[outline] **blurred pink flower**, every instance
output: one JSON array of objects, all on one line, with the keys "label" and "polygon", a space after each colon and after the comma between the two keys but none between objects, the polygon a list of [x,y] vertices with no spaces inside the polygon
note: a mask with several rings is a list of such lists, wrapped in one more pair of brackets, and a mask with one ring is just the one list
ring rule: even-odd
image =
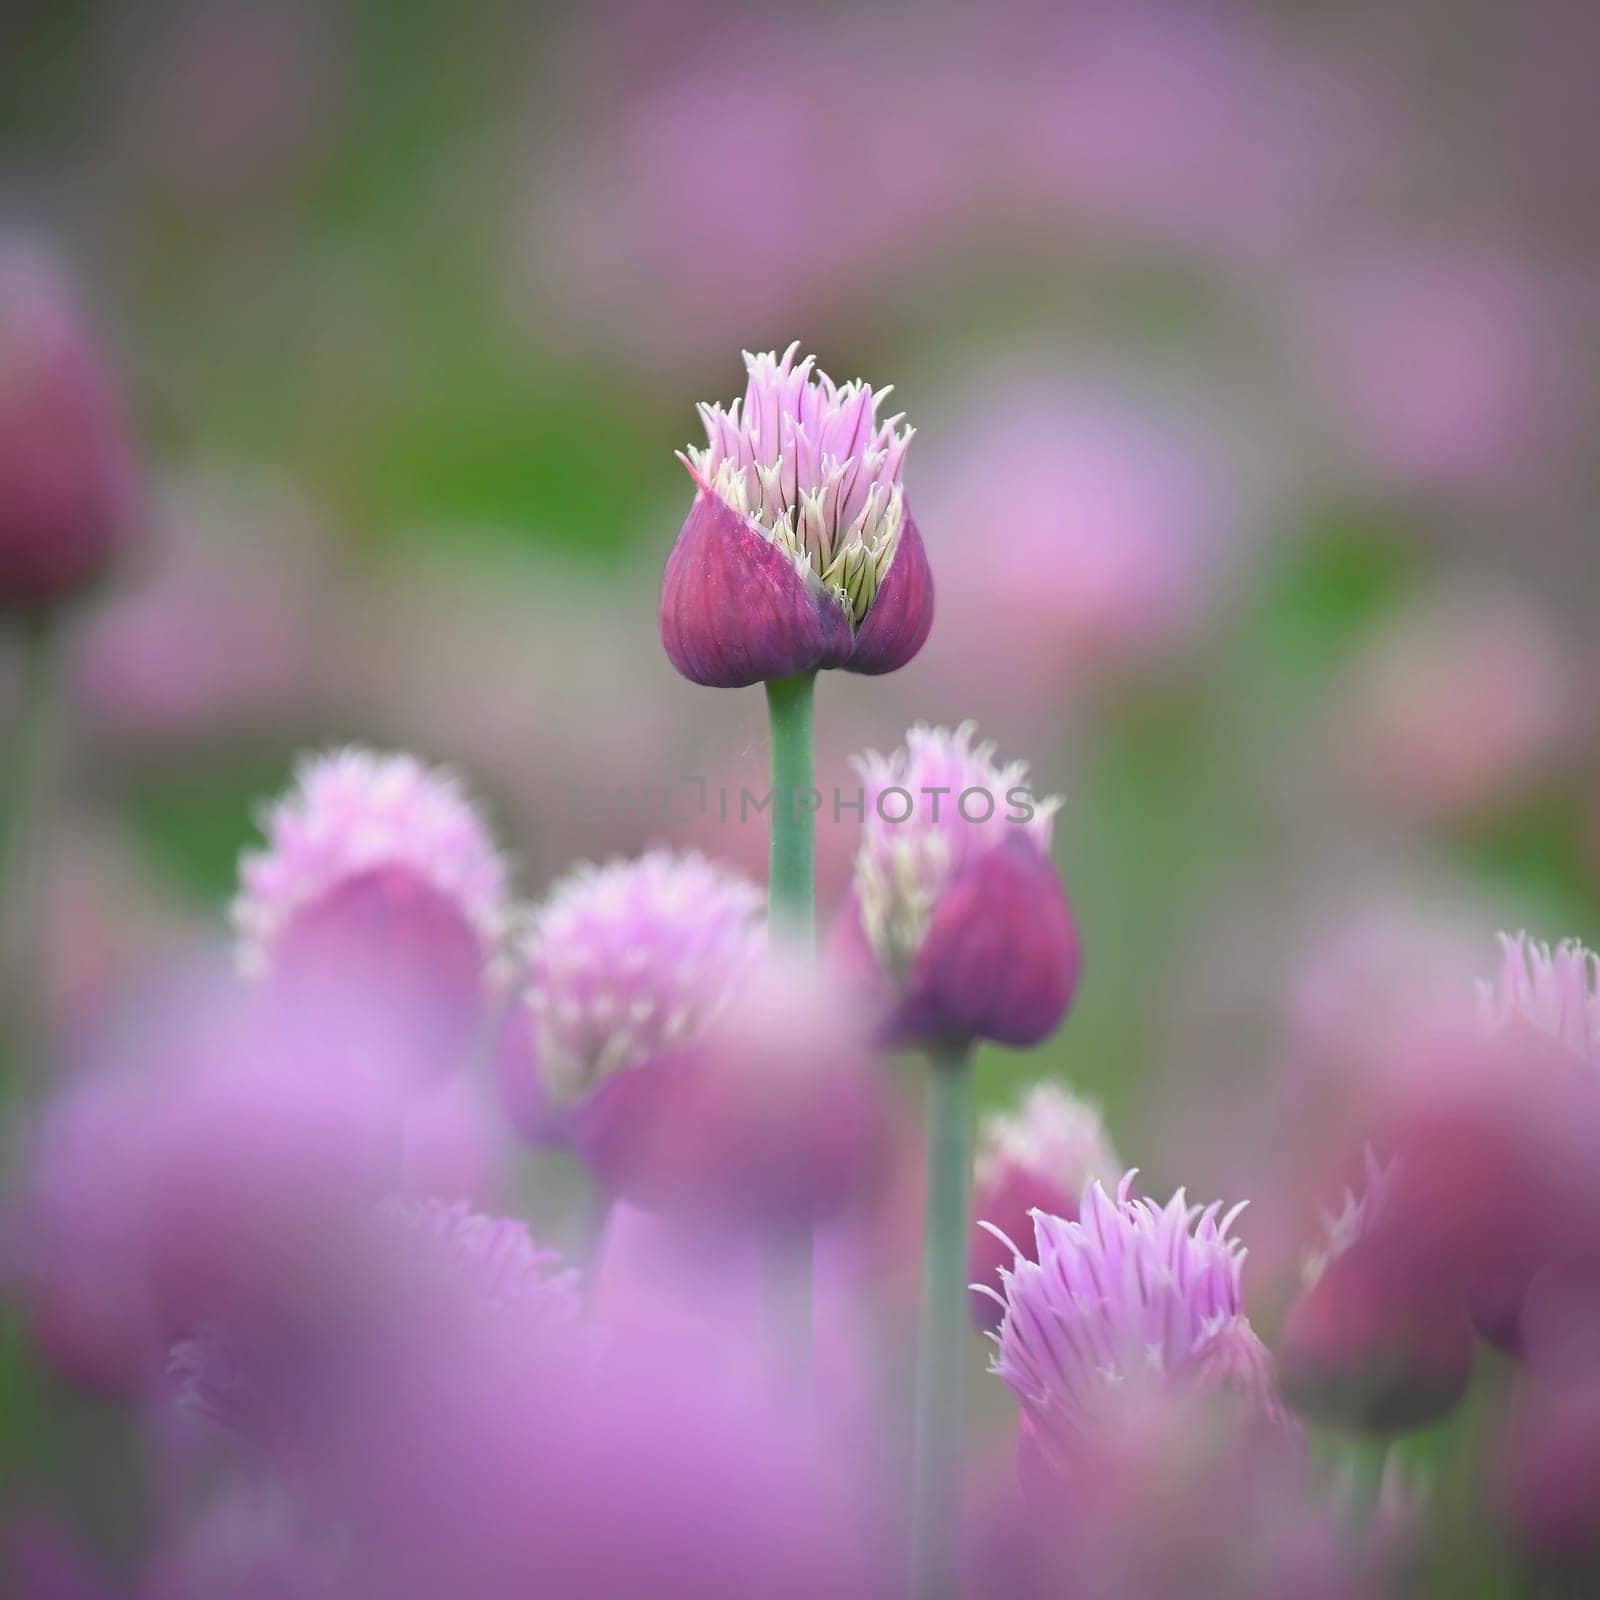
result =
[{"label": "blurred pink flower", "polygon": [[1147,673],[1171,661],[1194,643],[1223,591],[1231,555],[1252,521],[1250,469],[1179,408],[1115,381],[1095,386],[996,374],[978,412],[942,423],[949,444],[927,462],[918,504],[929,512],[930,555],[937,568],[961,575],[941,589],[939,624],[925,653],[924,668],[950,697],[980,695],[997,716],[1051,718],[1085,686]]},{"label": "blurred pink flower", "polygon": [[[808,14],[724,15],[716,25],[717,51],[660,52],[666,69],[616,87],[563,141],[534,126],[543,146],[531,165],[511,253],[517,268],[515,303],[542,302],[542,323],[579,333],[587,345],[665,372],[711,348],[766,338],[774,306],[800,321],[901,281],[920,241],[932,243],[963,216],[988,209],[989,143],[954,137],[937,85],[961,92],[959,47],[969,30],[942,26],[911,34],[888,19],[861,12]],[[811,130],[777,165],[763,146],[762,130],[788,126]],[[776,198],[786,216],[812,219],[793,228],[751,228],[747,222]],[[877,65],[897,51],[905,70],[884,75]],[[818,114],[823,93],[829,105],[848,114]],[[719,150],[714,173],[704,165],[710,147]]]},{"label": "blurred pink flower", "polygon": [[43,1109],[26,1142],[24,1168],[7,1217],[7,1269],[49,1360],[70,1375],[107,1387],[135,1386],[157,1371],[166,1346],[221,1310],[268,1318],[326,1292],[347,1264],[344,1251],[379,1197],[397,1186],[404,1102],[384,1050],[384,1026],[355,1007],[278,1007],[212,974],[182,977],[167,994],[107,1031],[102,1062],[61,1087]]},{"label": "blurred pink flower", "polygon": [[141,754],[150,743],[207,737],[232,739],[305,712],[311,703],[321,607],[326,587],[324,533],[309,509],[283,487],[213,474],[187,477],[169,486],[157,499],[141,563],[90,621],[77,651],[75,685],[109,736]]},{"label": "blurred pink flower", "polygon": [[765,943],[761,895],[747,879],[695,853],[651,852],[636,860],[579,865],[558,882],[532,916],[526,945],[522,998],[511,1019],[502,1060],[503,1085],[511,1115],[526,1136],[538,1138],[571,1133],[573,1113],[589,1106],[610,1079],[644,1069],[700,1034],[751,972]]},{"label": "blurred pink flower", "polygon": [[1403,494],[1480,495],[1537,482],[1570,454],[1592,409],[1578,386],[1565,292],[1554,274],[1514,250],[1468,238],[1369,243],[1335,256],[1307,280],[1306,301],[1295,316],[1312,374],[1355,464],[1380,487]]},{"label": "blurred pink flower", "polygon": [[1063,5],[1056,28],[1030,40],[1034,56],[1022,64],[1022,89],[1035,113],[1015,126],[1027,129],[1027,145],[1012,152],[1013,167],[1035,183],[1034,203],[1059,214],[1083,235],[1214,258],[1235,269],[1264,255],[1282,255],[1337,204],[1372,156],[1374,118],[1384,113],[1372,85],[1341,69],[1329,50],[1315,58],[1271,18],[1245,6],[1144,1],[1114,7]]},{"label": "blurred pink flower", "polygon": [[389,1019],[393,1069],[429,1078],[459,1067],[487,1026],[489,975],[509,918],[506,870],[482,819],[450,773],[424,767],[412,757],[348,749],[302,761],[294,788],[262,817],[267,847],[243,856],[233,913],[243,971],[269,980],[289,1004],[319,1005],[325,997],[363,993],[372,1015]]},{"label": "blurred pink flower", "polygon": [[1299,1410],[1322,1421],[1381,1432],[1406,1431],[1433,1425],[1454,1410],[1466,1393],[1472,1369],[1473,1333],[1463,1286],[1451,1273],[1411,1249],[1411,1238],[1393,1215],[1393,1179],[1369,1153],[1365,1184],[1359,1196],[1348,1190],[1342,1210],[1327,1221],[1327,1248],[1308,1268],[1308,1283],[1288,1313],[1277,1346],[1285,1393]]},{"label": "blurred pink flower", "polygon": [[292,790],[263,815],[266,849],[248,853],[240,863],[240,891],[232,913],[241,942],[240,959],[248,971],[270,971],[297,918],[349,883],[373,873],[397,870],[452,906],[476,936],[485,960],[503,933],[507,917],[505,867],[484,824],[452,774],[423,766],[414,757],[349,748],[302,761]]},{"label": "blurred pink flower", "polygon": [[467,1200],[494,1210],[508,1197],[514,1138],[495,1095],[471,1072],[449,1076],[441,1083],[418,1094],[407,1107],[403,1138],[403,1187],[408,1194]]},{"label": "blurred pink flower", "polygon": [[1129,1416],[1122,1427],[1060,1475],[1026,1483],[1011,1503],[987,1507],[966,1591],[979,1600],[1053,1600],[1065,1594],[1088,1600],[1188,1600],[1198,1595],[1243,1600],[1381,1600],[1394,1593],[1382,1550],[1363,1548],[1342,1508],[1318,1486],[1297,1443],[1280,1429],[1261,1430],[1212,1395],[1195,1392]]},{"label": "blurred pink flower", "polygon": [[1529,794],[1550,774],[1577,738],[1579,691],[1574,665],[1549,617],[1505,586],[1457,583],[1425,594],[1392,617],[1365,643],[1336,702],[1335,726],[1328,742],[1340,765],[1390,806],[1426,821],[1473,822]]},{"label": "blurred pink flower", "polygon": [[495,1338],[465,1317],[430,1327],[398,1326],[312,1421],[325,1441],[305,1490],[342,1527],[371,1578],[371,1593],[389,1600],[434,1600],[444,1592],[500,1600],[537,1592],[620,1600],[644,1591],[663,1596],[863,1596],[883,1592],[880,1557],[853,1517],[860,1486],[849,1462],[831,1451],[795,1393],[702,1357],[705,1343],[667,1327],[615,1328],[588,1365],[522,1337]]},{"label": "blurred pink flower", "polygon": [[136,490],[131,443],[109,373],[59,267],[35,246],[14,238],[0,238],[0,612],[49,608],[80,593],[100,579],[134,532]]},{"label": "blurred pink flower", "polygon": [[650,1062],[609,1076],[574,1116],[574,1139],[603,1189],[646,1206],[732,1231],[800,1231],[823,1219],[858,1212],[882,1183],[889,1130],[884,1085],[871,1047],[868,1016],[812,967],[766,955],[744,970],[705,1025]]},{"label": "blurred pink flower", "polygon": [[[1384,1146],[1393,1152],[1394,1226],[1410,1259],[1427,1263],[1466,1295],[1480,1333],[1511,1351],[1521,1347],[1522,1313],[1531,1282],[1552,1263],[1600,1261],[1600,1202],[1593,1191],[1592,1172],[1600,1159],[1600,1079],[1591,1069],[1586,1049],[1574,1045],[1588,1018],[1561,1014],[1562,995],[1582,997],[1587,975],[1583,956],[1574,946],[1565,986],[1553,965],[1529,983],[1530,969],[1515,974],[1519,947],[1513,942],[1507,965],[1506,992],[1512,998],[1504,1022],[1440,1031],[1393,1099]],[[1529,956],[1532,974],[1540,974],[1540,953]],[[1544,1030],[1557,1024],[1567,1031],[1568,1039]],[[1487,1003],[1491,1018],[1498,1013],[1493,990]]]}]

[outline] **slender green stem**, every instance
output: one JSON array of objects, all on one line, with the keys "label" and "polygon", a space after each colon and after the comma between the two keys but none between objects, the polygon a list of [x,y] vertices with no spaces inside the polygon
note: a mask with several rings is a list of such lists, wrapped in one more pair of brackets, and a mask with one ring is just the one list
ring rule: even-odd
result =
[{"label": "slender green stem", "polygon": [[967,1334],[968,1225],[972,1130],[972,1069],[967,1047],[933,1053],[929,1073],[929,1109],[922,1303],[919,1331],[913,1505],[913,1594],[916,1600],[945,1600],[959,1593],[962,1544],[961,1514],[964,1416],[964,1359]]},{"label": "slender green stem", "polygon": [[771,800],[769,831],[769,921],[773,934],[812,949],[815,942],[814,875],[814,822],[818,799],[813,783],[812,714],[815,676],[814,672],[767,682],[771,760]]},{"label": "slender green stem", "polygon": [[[813,708],[815,675],[814,671],[766,683],[769,718],[770,774],[768,913],[771,942],[812,956],[815,949],[814,824],[818,800],[813,778]],[[780,1363],[803,1381],[810,1373],[812,1349],[811,1260],[813,1241],[808,1230],[799,1237],[770,1240],[767,1267],[768,1314]]]},{"label": "slender green stem", "polygon": [[57,752],[57,720],[55,700],[57,624],[51,615],[25,617],[22,627],[22,678],[19,716],[5,769],[3,869],[0,873],[0,902],[3,908],[3,946],[0,950],[0,986],[9,1019],[9,1070],[5,1087],[5,1111],[12,1111],[25,1085],[41,1075],[47,1038],[43,959],[47,947],[48,845]]}]

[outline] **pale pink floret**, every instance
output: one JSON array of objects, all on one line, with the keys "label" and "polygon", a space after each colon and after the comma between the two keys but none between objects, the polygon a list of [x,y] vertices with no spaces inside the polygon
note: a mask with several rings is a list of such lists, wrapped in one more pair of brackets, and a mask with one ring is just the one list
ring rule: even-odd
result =
[{"label": "pale pink floret", "polygon": [[905,745],[887,757],[869,751],[854,762],[865,789],[865,823],[853,881],[864,934],[881,963],[891,973],[904,973],[914,958],[941,892],[970,860],[1016,836],[1047,856],[1060,797],[1035,798],[1029,785],[1026,762],[996,763],[993,742],[975,742],[976,725],[969,721],[952,730],[918,725],[909,730]]},{"label": "pale pink floret", "polygon": [[1229,1232],[1243,1205],[1221,1216],[1221,1205],[1191,1206],[1181,1190],[1165,1205],[1131,1195],[1133,1175],[1127,1174],[1111,1199],[1097,1179],[1086,1184],[1075,1223],[1034,1212],[1038,1262],[1018,1254],[1012,1267],[1001,1271],[1005,1312],[991,1369],[1007,1383],[1031,1417],[1051,1430],[1092,1428],[1112,1397],[1135,1397],[1146,1385],[1205,1378],[1210,1353],[1255,1340],[1242,1311],[1240,1272],[1247,1251]]},{"label": "pale pink floret", "polygon": [[861,379],[839,385],[815,368],[814,356],[797,362],[797,342],[780,355],[743,353],[749,379],[745,395],[728,406],[704,404],[698,408],[709,438],[705,448],[690,447],[683,457],[693,474],[794,561],[797,570],[833,592],[854,625],[862,620],[894,557],[904,519],[903,465],[914,430],[901,427],[901,415],[879,422],[876,411],[891,389],[874,390]]},{"label": "pale pink floret", "polygon": [[387,868],[402,868],[452,904],[478,936],[487,957],[502,937],[507,917],[507,873],[481,817],[450,772],[425,766],[413,757],[348,748],[302,760],[293,788],[261,820],[268,848],[243,857],[233,915],[242,965],[253,974],[270,969],[280,939],[296,915],[357,876]]},{"label": "pale pink floret", "polygon": [[1487,1025],[1500,1027],[1517,1017],[1562,1044],[1591,1065],[1600,1066],[1600,957],[1572,938],[1553,947],[1533,940],[1523,931],[1514,936],[1501,934],[1502,966],[1496,981],[1478,984],[1480,1011]]},{"label": "pale pink floret", "polygon": [[1079,1192],[1092,1177],[1109,1183],[1122,1168],[1112,1148],[1100,1109],[1052,1082],[1040,1082],[1031,1087],[1014,1113],[996,1113],[984,1118],[979,1128],[974,1180],[979,1191],[995,1187],[1016,1171],[1062,1187],[1069,1196]]},{"label": "pale pink floret", "polygon": [[537,1075],[545,1096],[554,1105],[572,1104],[615,1073],[646,1062],[699,1034],[754,965],[765,946],[761,891],[745,877],[698,854],[655,850],[636,860],[580,865],[558,884],[536,914],[528,943],[526,999]]}]

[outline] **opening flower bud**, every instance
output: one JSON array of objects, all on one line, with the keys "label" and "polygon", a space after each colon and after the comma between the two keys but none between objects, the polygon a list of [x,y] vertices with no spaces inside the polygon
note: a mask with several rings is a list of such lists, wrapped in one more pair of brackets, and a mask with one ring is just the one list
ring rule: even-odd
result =
[{"label": "opening flower bud", "polygon": [[1036,799],[1027,784],[1025,763],[996,764],[993,744],[974,744],[975,726],[968,722],[954,730],[913,727],[903,748],[887,758],[870,752],[856,764],[865,783],[866,821],[850,900],[832,937],[832,961],[881,1000],[889,1042],[904,1045],[986,1039],[1018,1047],[1036,1044],[1052,1033],[1065,1015],[1076,985],[1081,956],[1077,930],[1048,852],[1058,798]]},{"label": "opening flower bud", "polygon": [[932,625],[933,584],[923,545],[905,498],[902,467],[914,430],[902,427],[899,415],[879,422],[877,409],[888,393],[858,381],[836,385],[792,344],[783,354],[744,355],[749,380],[742,401],[699,407],[708,443],[680,455],[698,487],[693,507],[666,564],[659,617],[665,652],[685,678],[711,687],[740,687],[826,667],[874,674],[897,670],[919,651]]},{"label": "opening flower bud", "polygon": [[129,442],[111,380],[67,290],[51,264],[32,250],[0,241],[0,610],[40,611],[60,603],[98,581],[131,527],[135,475]]}]

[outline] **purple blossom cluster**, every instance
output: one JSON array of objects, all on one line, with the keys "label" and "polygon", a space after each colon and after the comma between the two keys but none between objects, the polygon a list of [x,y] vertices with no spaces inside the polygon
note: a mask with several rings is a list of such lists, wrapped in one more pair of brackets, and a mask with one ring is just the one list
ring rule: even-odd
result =
[{"label": "purple blossom cluster", "polygon": [[[1486,1361],[1510,1373],[1486,1499],[1519,1561],[1581,1583],[1600,1573],[1600,1198],[1600,961],[1579,943],[1504,938],[1500,973],[1479,987],[1415,981],[1392,1009],[1373,1005],[1341,955],[1305,986],[1306,1051],[1382,1056],[1383,1084],[1331,1136],[1350,1186],[1322,1231],[1298,1228],[1291,1183],[1235,1205],[1139,1189],[1098,1108],[1047,1074],[975,1126],[972,1097],[1001,1048],[1046,1046],[1078,998],[1084,951],[1053,837],[1062,805],[967,723],[912,726],[898,750],[856,759],[863,795],[847,887],[818,947],[811,812],[774,803],[767,884],[710,854],[664,846],[569,868],[527,902],[484,811],[450,769],[351,746],[305,757],[239,864],[230,961],[222,932],[64,1050],[41,1049],[7,1174],[0,1269],[39,1393],[115,1418],[137,1535],[98,1541],[42,1470],[23,1474],[38,1509],[4,1510],[0,1571],[20,1595],[158,1600],[439,1600],[439,1596],[1060,1596],[1277,1600],[1404,1593],[1425,1517],[1397,1471],[1356,1492],[1343,1468],[1456,1416]],[[877,414],[888,390],[832,381],[795,347],[747,357],[743,398],[701,410],[709,442],[686,455],[694,498],[663,571],[657,616],[665,656],[695,685],[767,688],[773,774],[809,792],[813,680],[829,668],[877,677],[913,662],[933,628],[934,580],[903,481],[912,430]],[[87,597],[128,536],[127,448],[92,352],[64,308],[0,274],[0,315],[24,305],[18,380],[0,392],[0,476],[21,486],[0,511],[0,607],[38,630]],[[1091,200],[1101,105],[1092,98],[1045,131]],[[1244,1233],[1260,1216],[1305,1264],[1299,1281],[1247,1279]],[[1121,441],[1068,474],[1127,488]],[[1114,626],[1136,551],[1082,627]],[[979,1375],[974,1324],[993,1344],[981,1424],[964,1388]],[[1145,197],[1165,225],[1183,222],[1181,195]],[[1150,547],[1164,543],[1169,490],[1156,486]]]}]

